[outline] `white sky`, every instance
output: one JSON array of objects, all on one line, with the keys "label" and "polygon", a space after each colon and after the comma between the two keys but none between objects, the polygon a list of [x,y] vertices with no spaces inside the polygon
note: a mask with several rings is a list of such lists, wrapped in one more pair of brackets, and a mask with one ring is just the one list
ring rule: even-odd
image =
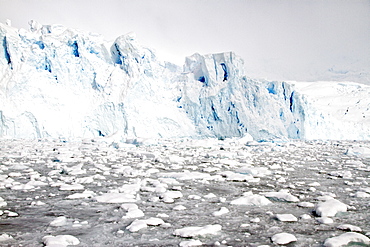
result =
[{"label": "white sky", "polygon": [[333,75],[342,80],[352,75],[370,83],[370,0],[198,0],[41,0],[0,0],[0,21],[4,23],[6,19],[11,19],[13,27],[28,28],[28,21],[32,19],[44,24],[62,24],[69,27],[77,28],[102,34],[109,40],[131,31],[136,32],[139,42],[154,49],[167,60],[182,64],[185,56],[198,52],[202,54],[229,51],[234,51],[244,59],[247,75],[280,80],[314,80],[325,79]]}]

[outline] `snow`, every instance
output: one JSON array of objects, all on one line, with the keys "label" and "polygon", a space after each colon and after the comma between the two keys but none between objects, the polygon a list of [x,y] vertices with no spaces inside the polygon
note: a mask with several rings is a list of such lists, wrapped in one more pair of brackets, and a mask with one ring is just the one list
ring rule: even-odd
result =
[{"label": "snow", "polygon": [[[78,140],[88,138],[100,139],[118,147],[121,141],[133,144],[159,138],[224,138],[241,137],[237,144],[249,144],[254,141],[301,139],[370,140],[369,100],[370,86],[349,82],[287,82],[256,80],[247,77],[244,68],[244,61],[233,52],[201,55],[195,54],[186,58],[183,68],[164,61],[160,61],[152,50],[140,44],[133,33],[120,36],[113,42],[107,42],[101,36],[57,25],[45,25],[32,21],[28,31],[0,23],[0,38],[2,46],[0,52],[0,137],[7,138]],[[84,168],[67,171],[72,173],[85,172]],[[356,147],[348,152],[359,153]],[[359,151],[368,156],[368,150]]]}]

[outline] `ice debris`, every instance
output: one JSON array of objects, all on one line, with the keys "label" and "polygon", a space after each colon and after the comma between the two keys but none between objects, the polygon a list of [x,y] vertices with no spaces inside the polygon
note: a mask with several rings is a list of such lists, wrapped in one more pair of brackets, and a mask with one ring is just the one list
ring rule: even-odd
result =
[{"label": "ice debris", "polygon": [[194,227],[187,227],[179,229],[176,229],[173,234],[176,236],[178,236],[186,238],[197,236],[201,236],[211,234],[217,234],[220,230],[221,232],[222,226],[217,224],[216,224],[214,225],[208,225],[201,227],[192,226]]},{"label": "ice debris", "polygon": [[46,236],[42,239],[46,247],[66,247],[72,245],[76,245],[80,244],[80,243],[79,239],[71,235],[59,235],[55,236],[49,235],[51,236]]},{"label": "ice debris", "polygon": [[369,246],[370,244],[370,239],[364,235],[359,233],[353,232],[348,232],[335,237],[329,238],[325,240],[324,245],[326,247],[341,247],[349,245],[354,245],[356,244],[360,246]]},{"label": "ice debris", "polygon": [[330,199],[326,201],[318,203],[316,207],[315,208],[315,212],[318,216],[325,217],[332,217],[336,215],[337,213],[342,212],[346,212],[348,207],[347,205],[343,203],[336,199]]},{"label": "ice debris", "polygon": [[254,194],[250,191],[251,192],[245,192],[242,197],[239,198],[231,201],[230,204],[237,205],[250,205],[259,206],[263,206],[267,205],[271,203],[272,202],[265,197],[265,196]]},{"label": "ice debris", "polygon": [[293,234],[287,233],[283,232],[285,233],[280,233],[276,234],[271,237],[272,242],[276,243],[274,244],[282,245],[289,244],[289,243],[297,241],[297,239]]}]

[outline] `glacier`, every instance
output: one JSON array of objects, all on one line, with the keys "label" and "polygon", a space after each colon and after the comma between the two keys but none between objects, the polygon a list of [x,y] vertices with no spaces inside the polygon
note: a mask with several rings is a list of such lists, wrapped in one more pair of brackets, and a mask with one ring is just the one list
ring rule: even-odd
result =
[{"label": "glacier", "polygon": [[71,140],[81,138],[114,138],[122,141],[142,139],[167,138],[223,138],[240,137],[251,135],[255,140],[266,141],[278,139],[305,139],[370,140],[370,86],[349,82],[292,82],[259,80],[247,77],[242,58],[231,52],[202,55],[197,53],[186,58],[183,67],[161,60],[152,49],[142,46],[137,40],[134,33],[123,35],[112,41],[107,41],[100,35],[65,27],[61,25],[43,25],[31,20],[29,30],[19,29],[0,23],[0,134],[0,138],[31,139],[56,139]]}]

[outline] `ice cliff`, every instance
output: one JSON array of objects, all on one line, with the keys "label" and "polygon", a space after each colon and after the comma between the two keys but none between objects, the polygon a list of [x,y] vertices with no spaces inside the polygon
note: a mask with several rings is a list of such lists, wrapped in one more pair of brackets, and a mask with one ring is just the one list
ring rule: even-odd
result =
[{"label": "ice cliff", "polygon": [[[133,33],[120,36],[113,42],[107,42],[99,35],[88,33],[58,25],[43,25],[31,20],[30,30],[18,29],[0,23],[0,138],[62,138],[66,139],[89,138],[100,136],[113,136],[122,140],[140,138],[167,138],[190,137],[196,138],[213,137],[222,138],[243,136],[248,133],[258,140],[269,140],[277,138],[314,139],[370,139],[369,106],[369,87],[354,83],[342,86],[347,90],[350,86],[353,90],[362,91],[361,95],[353,96],[358,100],[345,103],[340,99],[341,107],[333,109],[321,105],[323,99],[315,97],[315,90],[320,90],[319,86],[295,83],[263,81],[247,78],[244,69],[243,60],[232,52],[206,55],[195,54],[186,58],[183,68],[157,58],[154,52],[138,43]],[[347,99],[347,94],[353,98],[350,90],[346,95],[340,88],[331,97],[335,102],[337,96]]]}]

